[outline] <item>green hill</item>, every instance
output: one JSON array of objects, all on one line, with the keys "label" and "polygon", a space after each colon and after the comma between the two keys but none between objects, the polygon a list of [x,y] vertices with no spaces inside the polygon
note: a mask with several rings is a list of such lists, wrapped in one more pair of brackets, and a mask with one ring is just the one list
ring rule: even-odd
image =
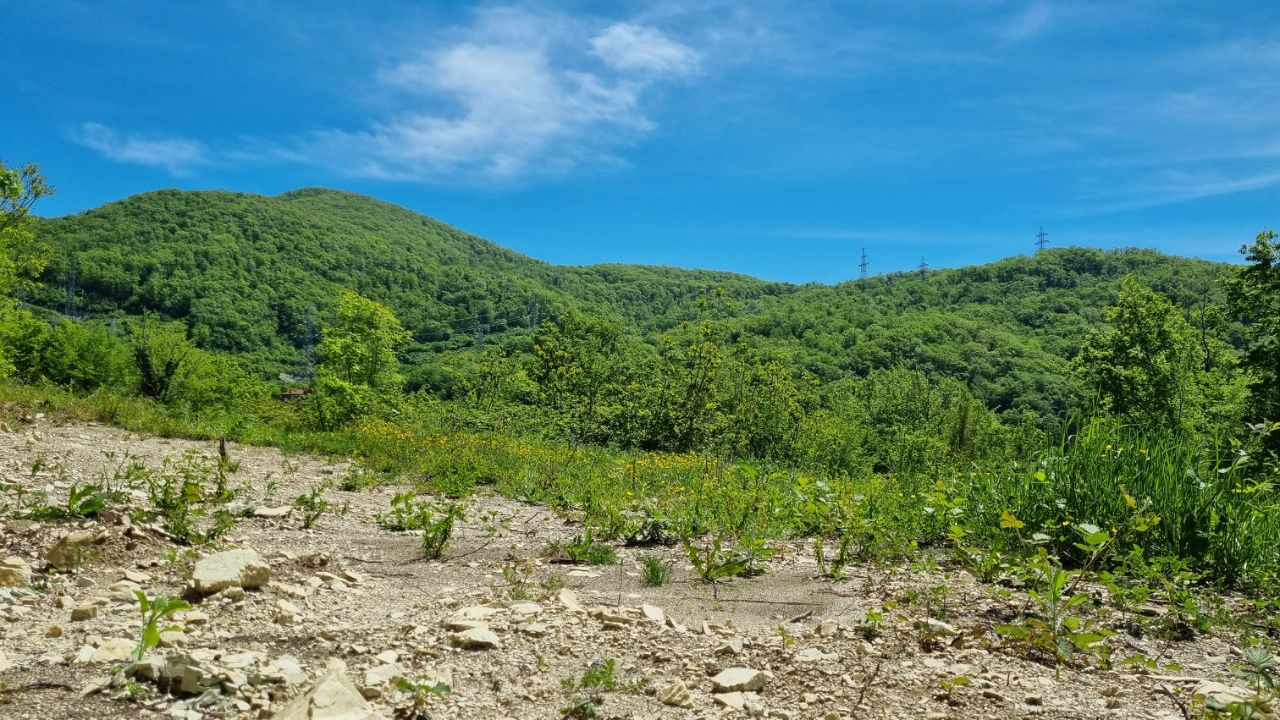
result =
[{"label": "green hill", "polygon": [[37,230],[54,255],[32,304],[63,310],[71,287],[75,313],[95,317],[153,312],[184,321],[199,345],[244,355],[266,373],[292,369],[331,313],[339,290],[347,287],[390,305],[415,337],[411,361],[425,364],[435,354],[470,346],[481,336],[488,342],[520,345],[534,322],[571,310],[614,317],[636,336],[648,341],[690,319],[714,317],[735,341],[777,358],[825,383],[886,367],[903,366],[964,380],[993,408],[1062,412],[1074,391],[1064,369],[1087,333],[1101,324],[1103,307],[1115,299],[1120,280],[1130,272],[1186,307],[1222,300],[1219,282],[1229,266],[1140,250],[1058,249],[974,267],[883,276],[833,286],[774,283],[730,273],[628,265],[565,267],[538,261],[404,208],[350,193],[309,188],[272,197],[240,193],[162,190],[136,196],[80,214],[41,221]]}]

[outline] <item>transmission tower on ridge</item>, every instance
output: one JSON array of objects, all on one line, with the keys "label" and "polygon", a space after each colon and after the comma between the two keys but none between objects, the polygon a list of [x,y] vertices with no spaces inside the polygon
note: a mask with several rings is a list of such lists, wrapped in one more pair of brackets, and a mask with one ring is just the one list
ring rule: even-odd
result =
[{"label": "transmission tower on ridge", "polygon": [[864,280],[867,279],[869,262],[867,258],[867,254],[864,247],[861,252],[861,261],[859,265],[860,269],[860,280]]},{"label": "transmission tower on ridge", "polygon": [[1041,225],[1039,233],[1035,235],[1036,238],[1037,252],[1042,251],[1048,243],[1048,235]]},{"label": "transmission tower on ridge", "polygon": [[926,272],[929,268],[924,256],[922,256],[920,264],[918,267],[918,269],[922,275]]}]

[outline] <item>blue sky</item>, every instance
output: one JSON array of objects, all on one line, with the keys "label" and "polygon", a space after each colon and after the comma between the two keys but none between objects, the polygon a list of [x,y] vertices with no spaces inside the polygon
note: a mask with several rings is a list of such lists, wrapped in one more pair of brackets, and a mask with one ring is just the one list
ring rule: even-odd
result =
[{"label": "blue sky", "polygon": [[0,113],[0,156],[10,163],[38,161],[60,192],[38,210],[56,216],[160,187],[215,188],[272,194],[308,185],[348,189],[402,204],[536,257],[560,263],[635,262],[726,269],[779,280],[833,282],[856,276],[859,251],[867,248],[874,272],[967,264],[1028,252],[1041,224],[1053,245],[1140,246],[1227,261],[1264,226],[1280,224],[1280,2],[978,0],[803,3],[701,0],[511,4],[249,0],[160,1],[12,0],[0,20],[5,112]]}]

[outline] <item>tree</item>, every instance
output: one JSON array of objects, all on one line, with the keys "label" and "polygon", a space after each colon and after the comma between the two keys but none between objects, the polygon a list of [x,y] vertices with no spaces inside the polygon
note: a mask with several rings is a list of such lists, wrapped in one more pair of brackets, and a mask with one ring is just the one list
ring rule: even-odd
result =
[{"label": "tree", "polygon": [[565,430],[576,439],[596,442],[608,440],[602,424],[606,404],[621,377],[622,345],[622,331],[618,323],[569,311],[555,323],[546,323],[539,327],[533,341],[534,366],[532,377],[538,385],[541,404],[556,413]]},{"label": "tree", "polygon": [[326,430],[334,429],[354,419],[374,413],[380,408],[394,407],[399,398],[403,383],[399,370],[398,352],[411,338],[393,312],[382,304],[347,289],[341,295],[335,324],[324,329],[319,349],[321,361],[312,384],[312,398],[309,405],[317,425]]},{"label": "tree", "polygon": [[22,328],[30,319],[30,313],[19,308],[13,297],[15,291],[29,284],[45,266],[46,254],[35,238],[30,209],[37,200],[54,192],[34,163],[11,169],[0,160],[0,341],[0,376],[11,374],[14,368],[10,350],[12,337],[22,333]]},{"label": "tree", "polygon": [[1233,352],[1216,335],[1212,312],[1202,311],[1196,316],[1201,328],[1197,333],[1183,313],[1166,296],[1147,287],[1129,275],[1122,284],[1118,303],[1104,311],[1109,328],[1088,337],[1073,364],[1083,383],[1093,388],[1105,409],[1136,424],[1173,431],[1205,431],[1227,427],[1237,421],[1245,377],[1239,372]]},{"label": "tree", "polygon": [[1255,419],[1280,420],[1280,241],[1275,231],[1265,230],[1258,234],[1253,244],[1242,246],[1241,250],[1249,264],[1239,269],[1234,277],[1228,281],[1228,295],[1232,309],[1245,323],[1245,363],[1253,374],[1251,412]]},{"label": "tree", "polygon": [[374,390],[400,391],[403,381],[399,369],[398,353],[411,337],[391,310],[381,303],[364,297],[348,289],[341,294],[335,325],[324,330],[319,350],[322,359],[319,372],[352,384],[364,386]]}]

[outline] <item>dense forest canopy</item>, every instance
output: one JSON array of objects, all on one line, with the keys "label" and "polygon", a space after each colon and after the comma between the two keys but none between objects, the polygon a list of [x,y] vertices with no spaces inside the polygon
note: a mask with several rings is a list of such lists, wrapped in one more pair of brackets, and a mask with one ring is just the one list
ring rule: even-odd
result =
[{"label": "dense forest canopy", "polygon": [[730,338],[824,384],[898,366],[962,381],[992,409],[1059,415],[1079,391],[1066,370],[1088,331],[1103,322],[1103,308],[1118,297],[1121,280],[1130,274],[1185,308],[1223,302],[1226,265],[1138,250],[1055,249],[984,265],[949,270],[885,275],[831,286],[776,283],[728,273],[630,265],[556,266],[534,260],[432,219],[374,199],[338,191],[306,189],[269,197],[241,193],[164,190],[143,194],[81,214],[38,222],[37,235],[51,250],[48,266],[27,299],[35,305],[84,317],[138,316],[146,312],[183,322],[199,347],[248,355],[259,372],[307,375],[309,351],[319,339],[318,329],[334,318],[341,289],[351,289],[388,305],[413,336],[407,352],[410,382],[447,394],[441,363],[449,364],[450,351],[490,344],[528,346],[531,327],[571,311],[613,318],[640,341],[653,345],[658,334],[691,322],[714,318]]}]

